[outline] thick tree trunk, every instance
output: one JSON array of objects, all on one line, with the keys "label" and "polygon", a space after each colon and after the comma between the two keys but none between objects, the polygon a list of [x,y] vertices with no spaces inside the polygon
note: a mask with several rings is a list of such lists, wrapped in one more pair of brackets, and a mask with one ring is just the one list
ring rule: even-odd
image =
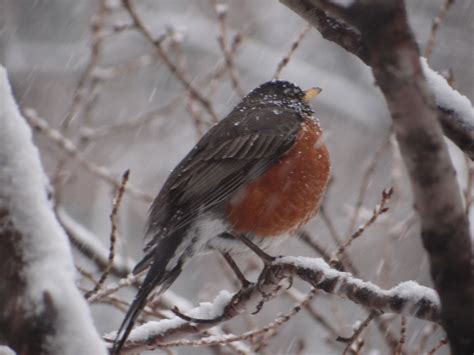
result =
[{"label": "thick tree trunk", "polygon": [[[418,48],[408,23],[404,2],[399,0],[372,0],[348,2],[344,4],[327,0],[282,0],[285,4],[303,16],[318,29],[328,29],[321,34],[358,56],[372,68],[376,81],[384,95],[393,120],[397,138],[411,181],[417,211],[421,221],[421,235],[424,246],[429,256],[432,278],[442,303],[442,320],[454,354],[474,354],[474,286],[472,246],[469,228],[469,222],[464,209],[460,190],[443,136],[441,123],[450,118],[448,113],[437,107],[422,70]],[[461,147],[467,147],[467,154],[472,150],[472,122],[468,121],[465,127],[457,121],[453,120],[443,124],[446,133]],[[449,111],[456,112],[456,107]]]}]

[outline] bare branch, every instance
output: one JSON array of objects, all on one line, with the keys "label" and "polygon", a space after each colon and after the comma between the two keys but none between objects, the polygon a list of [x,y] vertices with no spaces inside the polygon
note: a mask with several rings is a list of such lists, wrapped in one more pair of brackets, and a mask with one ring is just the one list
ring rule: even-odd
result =
[{"label": "bare branch", "polygon": [[349,224],[348,233],[352,232],[356,225],[367,193],[370,181],[374,174],[377,163],[387,147],[389,146],[390,140],[390,135],[388,135],[384,141],[375,151],[372,159],[368,162],[367,166],[364,171],[361,182],[354,208],[354,212]]},{"label": "bare branch", "polygon": [[398,343],[395,353],[395,355],[402,355],[403,353],[403,347],[406,341],[406,336],[407,320],[405,316],[401,316],[400,334],[399,342]]},{"label": "bare branch", "polygon": [[[307,303],[304,308],[307,312],[307,314],[311,316],[315,321],[323,326],[328,332],[332,338],[336,339],[339,335],[337,331],[326,318],[315,309],[311,304],[312,303]],[[302,302],[304,299],[304,294],[294,288],[289,288],[286,293],[292,299],[297,302]]]},{"label": "bare branch", "polygon": [[450,8],[454,2],[454,0],[444,0],[435,19],[433,20],[432,24],[429,38],[426,46],[424,52],[424,56],[428,61],[430,57],[435,45],[436,35],[440,26],[444,20],[447,13]]},{"label": "bare branch", "polygon": [[126,170],[122,177],[122,181],[116,196],[113,201],[112,206],[112,211],[110,215],[111,224],[110,243],[109,253],[108,260],[107,264],[99,280],[93,289],[85,294],[86,299],[88,299],[97,292],[104,283],[108,275],[112,268],[114,263],[115,249],[117,229],[117,217],[118,211],[125,189],[126,185],[128,181],[130,170]]},{"label": "bare branch", "polygon": [[86,85],[92,76],[93,72],[99,63],[102,50],[103,37],[102,33],[108,11],[106,4],[106,0],[100,0],[97,12],[93,17],[91,21],[91,51],[88,63],[85,68],[80,77],[74,93],[71,105],[68,107],[66,115],[61,124],[61,131],[67,130],[70,124],[79,112],[87,92]]},{"label": "bare branch", "polygon": [[301,42],[312,27],[311,25],[307,24],[306,24],[292,44],[290,49],[288,53],[284,56],[278,64],[277,68],[273,76],[273,79],[279,79],[282,71],[288,64],[290,60],[298,48]]},{"label": "bare branch", "polygon": [[226,69],[227,69],[232,86],[235,92],[242,98],[245,94],[240,85],[238,74],[237,70],[234,64],[234,56],[235,52],[229,46],[227,42],[227,27],[226,23],[227,11],[227,5],[218,3],[216,0],[211,1],[213,9],[218,19],[220,32],[218,36],[218,40],[219,46],[224,57]]},{"label": "bare branch", "polygon": [[444,338],[432,349],[426,354],[431,355],[432,355],[436,353],[442,347],[448,344],[448,338]]},{"label": "bare branch", "polygon": [[330,258],[330,256],[325,249],[321,246],[319,244],[308,232],[303,230],[298,232],[298,236],[300,240],[310,247],[320,256],[327,262],[329,262]]},{"label": "bare branch", "polygon": [[126,132],[136,132],[137,129],[142,128],[151,123],[159,119],[161,119],[172,113],[176,107],[178,102],[182,100],[181,95],[172,99],[167,103],[158,107],[150,109],[134,118],[124,122],[108,124],[97,127],[84,126],[79,129],[78,134],[80,140],[96,140],[115,134]]},{"label": "bare branch", "polygon": [[417,354],[422,353],[428,341],[430,336],[437,331],[440,327],[439,325],[433,323],[429,323],[431,324],[426,325],[422,331],[420,338],[421,338],[419,343],[415,348],[415,349],[414,353]]},{"label": "bare branch", "polygon": [[380,203],[374,210],[372,216],[349,237],[346,241],[341,244],[331,257],[330,263],[334,265],[339,263],[342,255],[344,254],[345,249],[351,245],[353,241],[361,236],[369,226],[371,226],[380,216],[388,211],[388,207],[385,206],[389,201],[392,195],[394,189],[390,189],[384,190],[382,194],[382,198]]},{"label": "bare branch", "polygon": [[[90,173],[104,181],[110,184],[115,188],[120,188],[122,182],[113,175],[106,167],[94,165],[78,150],[74,143],[65,137],[57,130],[51,128],[45,120],[39,117],[33,109],[25,109],[23,113],[32,127],[37,130],[43,133],[63,151],[85,168]],[[153,202],[153,197],[142,191],[128,184],[126,191],[130,196],[147,203]]]},{"label": "bare branch", "polygon": [[343,352],[343,355],[345,355],[350,351],[353,344],[359,340],[359,337],[362,332],[367,328],[372,320],[376,317],[377,317],[377,313],[375,312],[370,312],[367,318],[362,322],[357,327],[354,331],[354,333],[348,338],[338,337],[337,339],[338,341],[347,343],[347,344]]},{"label": "bare branch", "polygon": [[[76,221],[60,206],[56,211],[58,220],[65,230],[72,244],[83,254],[93,262],[95,263],[100,270],[105,270],[109,263],[108,252],[105,247],[90,231]],[[121,278],[125,277],[132,271],[134,263],[132,260],[126,260],[119,255],[115,255],[110,271],[114,275]]]},{"label": "bare branch", "polygon": [[162,42],[160,39],[156,40],[143,23],[132,5],[130,0],[122,0],[123,6],[132,19],[136,28],[153,46],[156,50],[158,54],[170,71],[189,93],[192,98],[197,100],[206,110],[215,122],[219,121],[217,114],[216,114],[210,101],[201,95],[198,89],[194,87],[190,80],[185,76],[183,72],[173,61],[162,47]]}]

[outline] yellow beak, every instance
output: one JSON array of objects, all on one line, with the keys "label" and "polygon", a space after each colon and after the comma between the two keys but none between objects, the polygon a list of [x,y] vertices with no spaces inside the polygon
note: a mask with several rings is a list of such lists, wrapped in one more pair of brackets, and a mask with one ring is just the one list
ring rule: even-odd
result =
[{"label": "yellow beak", "polygon": [[304,91],[305,93],[304,99],[307,103],[308,102],[317,96],[322,92],[322,89],[318,87],[314,87]]}]

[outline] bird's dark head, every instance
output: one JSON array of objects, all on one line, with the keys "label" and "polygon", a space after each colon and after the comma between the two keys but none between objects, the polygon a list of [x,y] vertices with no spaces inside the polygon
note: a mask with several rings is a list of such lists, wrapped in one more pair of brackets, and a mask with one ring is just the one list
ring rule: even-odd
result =
[{"label": "bird's dark head", "polygon": [[255,107],[255,105],[262,106],[276,106],[290,108],[301,114],[312,115],[313,111],[308,102],[322,91],[320,88],[314,88],[304,91],[294,84],[287,81],[276,80],[272,80],[261,85],[249,93],[242,101],[241,105]]}]

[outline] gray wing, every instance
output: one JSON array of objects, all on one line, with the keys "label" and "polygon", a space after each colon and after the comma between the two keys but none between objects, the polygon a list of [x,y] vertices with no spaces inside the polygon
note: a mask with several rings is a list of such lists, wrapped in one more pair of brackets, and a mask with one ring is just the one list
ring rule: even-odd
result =
[{"label": "gray wing", "polygon": [[206,134],[170,175],[151,207],[147,232],[148,242],[144,251],[152,249],[160,239],[190,225],[199,215],[228,200],[242,187],[257,177],[261,175],[290,149],[296,139],[301,122],[301,117],[291,110],[264,108],[243,114],[235,110]]}]

